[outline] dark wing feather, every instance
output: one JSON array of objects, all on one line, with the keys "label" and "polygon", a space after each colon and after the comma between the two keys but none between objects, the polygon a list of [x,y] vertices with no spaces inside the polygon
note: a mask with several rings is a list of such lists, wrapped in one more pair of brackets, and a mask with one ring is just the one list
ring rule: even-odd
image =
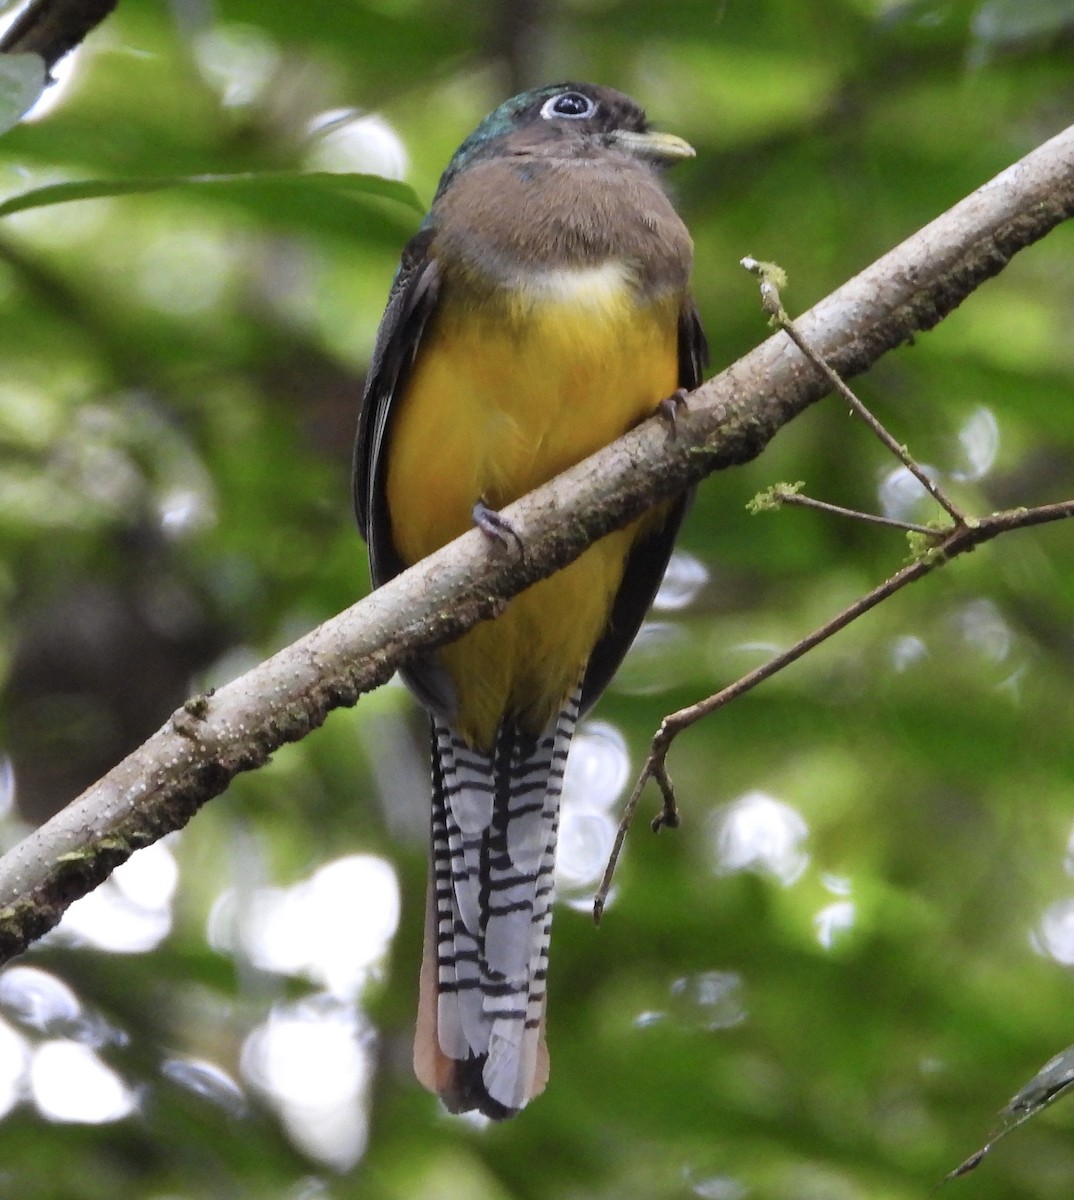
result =
[{"label": "dark wing feather", "polygon": [[679,385],[689,392],[701,385],[704,370],[709,365],[709,349],[696,305],[692,298],[689,298],[680,313],[678,328]]},{"label": "dark wing feather", "polygon": [[[628,651],[657,592],[669,561],[680,524],[692,501],[694,489],[691,489],[673,503],[662,526],[636,542],[627,560],[622,582],[615,598],[608,625],[591,654],[582,686],[581,710],[587,712],[607,686]],[[679,385],[689,391],[700,385],[703,371],[708,362],[708,346],[693,299],[687,301],[680,314],[678,332]]]},{"label": "dark wing feather", "polygon": [[[437,262],[429,253],[434,230],[426,226],[406,245],[378,333],[367,377],[354,454],[353,495],[360,530],[368,543],[372,582],[377,588],[406,568],[393,543],[386,494],[387,448],[394,401],[403,393],[424,332],[436,309],[441,278]],[[432,652],[415,656],[402,671],[405,680],[427,709],[450,718],[454,705],[450,680]]]},{"label": "dark wing feather", "polygon": [[405,247],[378,332],[366,381],[353,460],[353,495],[360,531],[368,543],[374,586],[379,586],[404,568],[393,545],[385,496],[386,438],[394,398],[402,392],[426,326],[435,309],[440,284],[436,260],[428,254],[433,230],[425,227]]}]

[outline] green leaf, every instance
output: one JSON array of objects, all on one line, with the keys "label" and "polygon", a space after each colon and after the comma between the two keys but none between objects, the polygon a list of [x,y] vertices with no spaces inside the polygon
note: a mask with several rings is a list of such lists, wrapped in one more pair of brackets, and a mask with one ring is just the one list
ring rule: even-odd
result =
[{"label": "green leaf", "polygon": [[322,203],[327,210],[338,209],[342,200],[345,207],[353,200],[371,198],[391,200],[419,213],[425,210],[413,189],[406,183],[373,175],[357,174],[282,172],[251,172],[236,174],[102,180],[82,180],[43,186],[14,196],[0,204],[0,217],[34,209],[86,199],[151,193],[168,190],[282,204],[298,199]]},{"label": "green leaf", "polygon": [[38,100],[48,81],[44,60],[39,55],[31,53],[0,55],[0,134],[15,126],[23,114]]}]

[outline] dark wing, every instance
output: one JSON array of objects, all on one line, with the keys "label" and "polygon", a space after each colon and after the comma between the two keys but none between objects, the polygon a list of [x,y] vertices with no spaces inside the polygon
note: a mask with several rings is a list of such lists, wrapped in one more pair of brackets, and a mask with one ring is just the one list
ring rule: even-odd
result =
[{"label": "dark wing", "polygon": [[[401,572],[405,566],[393,544],[386,495],[387,452],[394,400],[403,393],[424,332],[436,309],[440,283],[439,265],[429,252],[434,230],[426,226],[407,244],[381,321],[366,382],[353,460],[353,496],[360,530],[368,545],[372,583],[377,588]],[[428,709],[449,715],[453,707],[450,681],[433,653],[416,655],[401,672],[411,688]]]},{"label": "dark wing", "polygon": [[426,326],[436,306],[440,278],[435,259],[428,252],[434,231],[425,227],[406,245],[378,332],[365,387],[353,460],[353,497],[360,530],[369,547],[372,581],[377,587],[404,569],[393,546],[385,496],[386,440],[393,402],[403,389]]},{"label": "dark wing", "polygon": [[695,302],[689,298],[679,316],[678,333],[678,346],[680,386],[690,392],[701,385],[704,370],[709,365],[709,349]]},{"label": "dark wing", "polygon": [[[582,686],[582,712],[588,710],[607,686],[629,649],[656,594],[669,561],[680,524],[692,500],[694,488],[673,502],[663,526],[637,541],[627,560],[621,585],[615,598],[608,626],[597,643],[590,658]],[[694,302],[689,299],[680,314],[678,332],[679,385],[689,391],[699,386],[708,358],[707,343]]]}]

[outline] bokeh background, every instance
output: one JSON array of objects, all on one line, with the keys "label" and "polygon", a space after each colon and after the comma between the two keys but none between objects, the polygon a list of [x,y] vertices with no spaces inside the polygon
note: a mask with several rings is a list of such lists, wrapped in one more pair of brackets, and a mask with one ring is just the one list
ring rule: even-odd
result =
[{"label": "bokeh background", "polygon": [[[831,399],[788,426],[758,461],[703,485],[653,621],[577,742],[568,789],[550,999],[551,1086],[518,1120],[499,1128],[443,1115],[408,1067],[425,881],[425,725],[401,686],[385,687],[229,789],[180,834],[139,854],[0,977],[0,1194],[9,1200],[698,1197],[708,1200],[904,1200],[922,1196],[989,1135],[998,1108],[1074,1035],[1074,529],[1060,524],[1007,536],[923,582],[678,742],[671,757],[685,824],[655,839],[638,821],[601,929],[587,915],[621,800],[661,714],[716,689],[808,631],[905,561],[903,535],[798,510],[750,517],[748,499],[780,479],[834,502],[921,520],[935,515],[880,446]],[[171,180],[164,189],[37,208],[0,219],[0,633],[3,841],[10,845],[140,742],[190,692],[224,682],[365,593],[369,581],[349,506],[348,461],[364,371],[399,249],[420,220],[414,205],[297,179],[308,172],[370,172],[407,181],[423,207],[453,149],[489,109],[521,87],[562,78],[600,81],[630,92],[699,152],[672,180],[697,246],[696,291],[719,368],[767,335],[743,254],[778,260],[791,274],[787,303],[800,311],[1074,117],[1074,4],[1069,0],[534,0],[459,4],[449,0],[122,0],[26,121],[0,139],[0,201],[56,182]],[[865,400],[972,511],[1071,498],[1074,486],[1074,233],[1062,227],[915,344],[890,355],[860,383]],[[945,1186],[953,1197],[1068,1200],[1074,1189],[1074,1107],[1058,1103],[1005,1140],[974,1174]],[[185,183],[184,178],[274,172],[249,184]]]}]

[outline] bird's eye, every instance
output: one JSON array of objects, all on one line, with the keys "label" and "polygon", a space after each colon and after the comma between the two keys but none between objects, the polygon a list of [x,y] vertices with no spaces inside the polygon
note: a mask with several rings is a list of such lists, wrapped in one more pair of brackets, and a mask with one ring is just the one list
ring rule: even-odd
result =
[{"label": "bird's eye", "polygon": [[596,103],[581,92],[569,91],[554,96],[545,102],[540,111],[541,118],[550,119],[558,117],[572,119],[584,119],[593,115],[597,107]]}]

